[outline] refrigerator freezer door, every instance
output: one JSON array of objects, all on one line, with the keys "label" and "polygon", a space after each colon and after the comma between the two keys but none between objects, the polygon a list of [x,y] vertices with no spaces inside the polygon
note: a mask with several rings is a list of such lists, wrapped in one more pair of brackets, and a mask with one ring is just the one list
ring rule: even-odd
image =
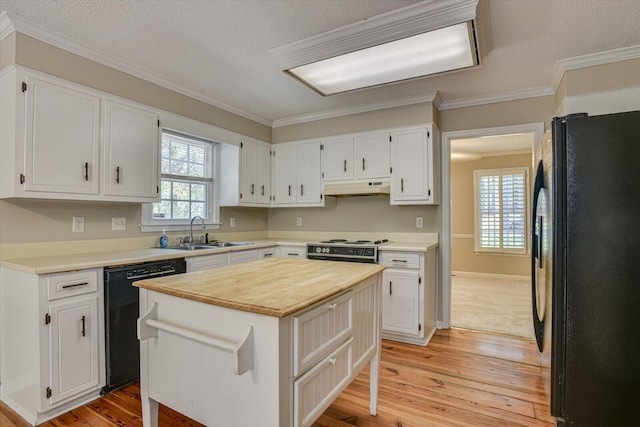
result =
[{"label": "refrigerator freezer door", "polygon": [[568,425],[587,426],[640,425],[640,341],[640,288],[637,274],[640,257],[640,111],[635,112],[589,117],[568,117],[561,123],[554,119],[554,253],[552,399],[552,414]]}]

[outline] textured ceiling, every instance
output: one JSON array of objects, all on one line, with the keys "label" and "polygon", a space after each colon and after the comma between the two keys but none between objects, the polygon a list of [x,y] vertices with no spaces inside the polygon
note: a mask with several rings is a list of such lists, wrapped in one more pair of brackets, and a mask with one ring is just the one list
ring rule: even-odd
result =
[{"label": "textured ceiling", "polygon": [[264,119],[264,122],[319,112],[385,102],[438,90],[444,101],[464,100],[518,90],[551,86],[556,60],[640,44],[640,0],[489,0],[492,49],[479,68],[323,98],[280,71],[277,59],[269,53],[270,49],[414,3],[410,0],[256,0],[173,1],[153,0],[51,1],[0,0],[0,9],[17,13],[22,18],[81,43],[103,55],[110,56],[182,88]]}]

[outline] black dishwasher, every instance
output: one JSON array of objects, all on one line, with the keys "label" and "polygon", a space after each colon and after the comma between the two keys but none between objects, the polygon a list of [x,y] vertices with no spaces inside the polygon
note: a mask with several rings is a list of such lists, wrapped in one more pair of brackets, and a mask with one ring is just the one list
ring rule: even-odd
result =
[{"label": "black dishwasher", "polygon": [[140,346],[137,336],[137,320],[139,316],[139,290],[131,283],[144,279],[186,273],[186,268],[185,258],[163,261],[104,268],[105,314],[106,386],[102,390],[103,395],[121,386],[139,379],[140,369]]}]

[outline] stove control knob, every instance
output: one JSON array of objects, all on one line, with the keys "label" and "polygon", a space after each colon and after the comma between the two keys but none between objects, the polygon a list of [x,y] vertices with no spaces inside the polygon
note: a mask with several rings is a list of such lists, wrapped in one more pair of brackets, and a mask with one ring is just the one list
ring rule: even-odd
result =
[{"label": "stove control knob", "polygon": [[328,253],[330,252],[330,250],[327,246],[327,248],[325,248],[324,247],[323,252]]},{"label": "stove control knob", "polygon": [[315,249],[316,253],[320,253],[322,250],[322,248],[318,247]]}]

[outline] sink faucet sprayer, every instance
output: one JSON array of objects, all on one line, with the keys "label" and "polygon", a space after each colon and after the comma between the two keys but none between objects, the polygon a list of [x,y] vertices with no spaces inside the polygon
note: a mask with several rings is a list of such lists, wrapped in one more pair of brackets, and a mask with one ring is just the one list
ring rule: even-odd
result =
[{"label": "sink faucet sprayer", "polygon": [[188,244],[194,244],[195,242],[193,236],[193,225],[194,221],[198,218],[201,220],[203,229],[207,229],[206,228],[205,220],[200,216],[194,216],[191,220],[190,224],[189,235],[189,240]]}]

